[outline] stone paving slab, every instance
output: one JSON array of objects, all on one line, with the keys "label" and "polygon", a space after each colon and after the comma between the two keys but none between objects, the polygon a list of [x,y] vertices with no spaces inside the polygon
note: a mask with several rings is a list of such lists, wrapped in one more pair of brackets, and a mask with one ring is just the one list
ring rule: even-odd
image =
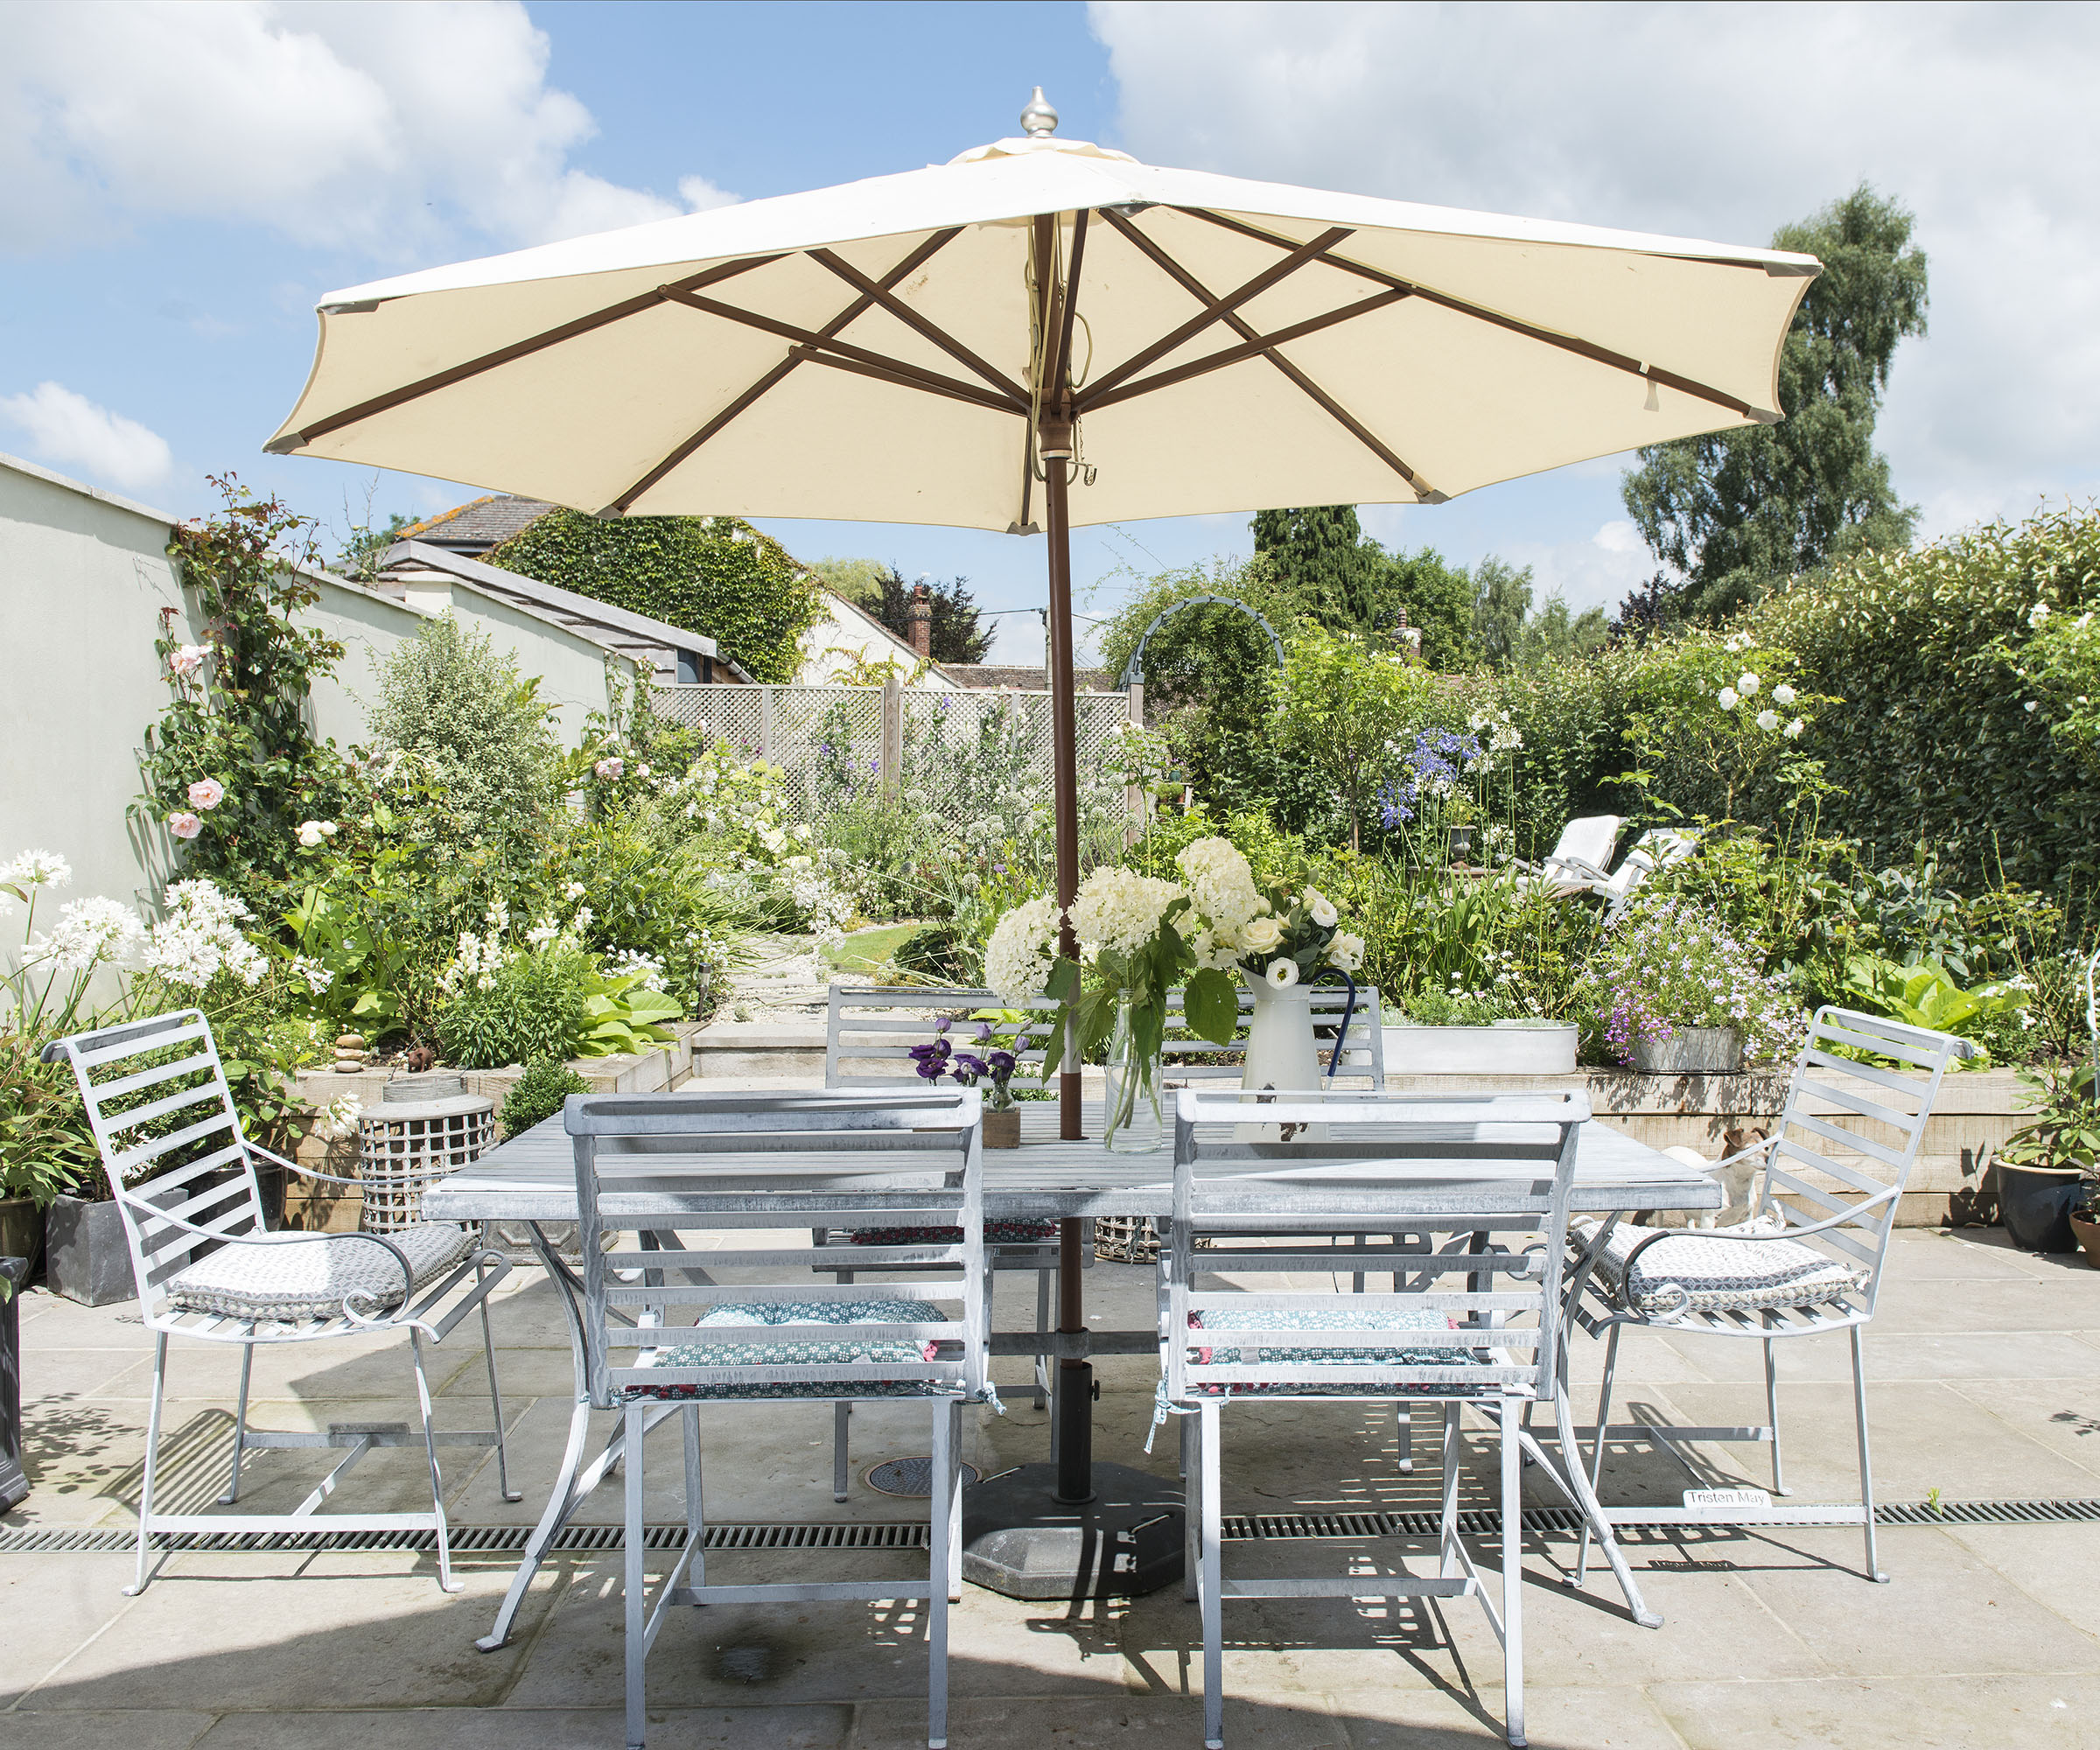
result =
[{"label": "stone paving slab", "polygon": [[[2089,1744],[2100,1698],[2100,1525],[1943,1525],[1884,1530],[1885,1587],[1864,1580],[1857,1530],[1642,1532],[1628,1547],[1665,1628],[1633,1625],[1600,1564],[1572,1591],[1573,1539],[1527,1540],[1525,1605],[1530,1741],[1568,1750]],[[461,1594],[442,1594],[428,1556],[334,1552],[178,1556],[141,1600],[124,1600],[129,1557],[0,1556],[0,1750],[136,1744],[150,1750],[620,1745],[621,1620],[616,1561],[564,1555],[542,1571],[512,1643],[492,1656],[472,1650],[511,1572],[503,1558],[463,1558]],[[2100,1273],[2012,1251],[1996,1236],[1902,1233],[1869,1351],[1870,1399],[1883,1499],[2100,1496]],[[1331,1600],[1231,1604],[1226,1612],[1228,1739],[1236,1745],[1445,1750],[1501,1739],[1502,1656],[1475,1604]],[[923,1743],[923,1610],[904,1603],[676,1612],[652,1657],[652,1746],[860,1750]],[[954,1744],[1091,1747],[1147,1734],[1171,1746],[1200,1742],[1198,1620],[1178,1591],[1074,1610],[969,1591],[953,1615]],[[128,1523],[143,1452],[149,1340],[132,1310],[80,1308],[35,1292],[23,1299],[31,1498],[0,1524]],[[1438,1410],[1418,1410],[1406,1475],[1390,1410],[1344,1404],[1238,1406],[1225,1420],[1228,1510],[1424,1508],[1438,1497]],[[708,1418],[708,1510],[715,1519],[906,1519],[918,1509],[860,1483],[868,1465],[925,1449],[916,1406],[869,1405],[853,1418],[851,1498],[831,1502],[829,1410],[759,1404]],[[571,1376],[561,1309],[536,1270],[519,1270],[494,1302],[518,1504],[499,1500],[491,1453],[446,1450],[447,1506],[465,1523],[518,1523],[536,1518],[567,1425]],[[399,1340],[366,1339],[257,1357],[256,1420],[268,1427],[414,1415],[410,1374]],[[1621,1344],[1620,1401],[1689,1420],[1758,1420],[1764,1392],[1757,1345],[1637,1333]],[[1797,1498],[1842,1499],[1855,1478],[1845,1344],[1821,1338],[1782,1349],[1782,1417]],[[175,1499],[205,1504],[222,1486],[238,1355],[178,1346],[164,1482]],[[1144,1454],[1154,1363],[1127,1356],[1101,1362],[1096,1452],[1172,1477],[1178,1427]],[[1231,1544],[1228,1572],[1286,1574],[1384,1568],[1425,1545],[1338,1541]],[[1045,1456],[1048,1432],[1012,1362],[1008,1416],[971,1412],[965,1455],[987,1470]],[[914,1570],[906,1553],[714,1557],[716,1578],[871,1577]],[[487,1407],[479,1334],[470,1323],[432,1357],[441,1426],[478,1425]],[[420,1451],[373,1453],[342,1487],[346,1507],[415,1508],[424,1491]],[[1608,1456],[1607,1499],[1671,1501],[1687,1480],[1669,1457],[1640,1442]],[[1088,1273],[1088,1315],[1106,1326],[1150,1323],[1151,1272],[1103,1264]],[[269,1452],[244,1469],[244,1506],[287,1506],[327,1464],[324,1453]],[[682,1516],[676,1440],[667,1428],[648,1455],[649,1516]],[[1764,1450],[1717,1446],[1691,1454],[1717,1480],[1769,1480]],[[1462,1497],[1490,1499],[1492,1435],[1471,1430]],[[1577,1420],[1587,1420],[1603,1345],[1576,1340]],[[1030,1322],[1032,1284],[1002,1283],[1000,1325]],[[578,1516],[616,1522],[619,1491],[603,1488]]]}]

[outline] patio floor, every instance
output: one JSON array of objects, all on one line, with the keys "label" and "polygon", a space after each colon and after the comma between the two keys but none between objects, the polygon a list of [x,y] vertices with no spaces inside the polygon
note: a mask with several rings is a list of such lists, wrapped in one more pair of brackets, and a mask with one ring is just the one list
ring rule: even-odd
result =
[{"label": "patio floor", "polygon": [[[2067,1746],[2100,1741],[2100,1523],[1894,1527],[1880,1540],[1889,1586],[1864,1581],[1856,1531],[1648,1536],[1628,1549],[1664,1628],[1635,1628],[1600,1565],[1582,1593],[1564,1587],[1571,1537],[1526,1540],[1530,1739],[1544,1746]],[[562,1556],[542,1569],[510,1646],[476,1652],[510,1574],[511,1558],[461,1558],[462,1593],[441,1594],[427,1556],[330,1552],[179,1556],[133,1601],[128,1556],[0,1553],[0,1749],[419,1746],[619,1746],[621,1643],[617,1555]],[[1900,1230],[1868,1351],[1879,1488],[1884,1501],[2100,1498],[2100,1272],[2008,1250],[2000,1233]],[[1500,1741],[1501,1656],[1476,1606],[1319,1601],[1243,1603],[1227,1609],[1228,1739],[1242,1746],[1443,1746]],[[651,1657],[652,1746],[876,1749],[923,1743],[923,1630],[914,1605],[824,1605],[676,1613]],[[954,1745],[1091,1746],[1142,1732],[1166,1750],[1201,1742],[1195,1613],[1174,1588],[1143,1600],[1068,1609],[968,1590],[953,1624]],[[136,1499],[150,1362],[135,1307],[88,1310],[35,1290],[21,1305],[31,1497],[0,1526],[124,1525]],[[1398,1472],[1391,1421],[1362,1405],[1236,1409],[1226,1418],[1226,1510],[1428,1507],[1439,1488],[1433,1423],[1418,1421],[1413,1476]],[[856,1414],[852,1498],[832,1503],[829,1410],[764,1404],[718,1414],[708,1426],[708,1508],[712,1521],[912,1518],[918,1504],[878,1494],[859,1480],[874,1462],[926,1449],[924,1410],[898,1404]],[[571,1370],[558,1306],[536,1270],[520,1270],[500,1292],[494,1314],[521,1505],[500,1501],[492,1454],[448,1448],[448,1507],[457,1524],[515,1524],[537,1516],[566,1428]],[[257,1353],[254,1422],[267,1429],[413,1417],[405,1344],[374,1340]],[[1622,1405],[1680,1422],[1754,1420],[1763,1405],[1755,1346],[1641,1334],[1621,1351]],[[1781,1346],[1788,1477],[1799,1501],[1843,1500],[1854,1480],[1845,1345],[1830,1337]],[[170,1509],[201,1506],[221,1488],[238,1357],[177,1346],[167,1416]],[[1141,1453],[1156,1368],[1148,1358],[1101,1362],[1096,1455],[1173,1474],[1173,1431]],[[985,1471],[1046,1455],[1046,1421],[1019,1389],[1026,1364],[1001,1363],[1010,1413],[971,1412],[966,1456]],[[920,1558],[906,1554],[709,1555],[710,1578],[906,1575]],[[1407,1546],[1267,1540],[1228,1545],[1228,1572],[1334,1572],[1345,1558],[1382,1564]],[[445,1426],[486,1425],[481,1357],[471,1320],[438,1354]],[[343,1487],[346,1508],[412,1509],[424,1486],[414,1450],[374,1453]],[[1088,1309],[1107,1326],[1150,1325],[1151,1271],[1103,1264],[1090,1272]],[[289,1507],[318,1473],[319,1453],[263,1452],[248,1460],[244,1508]],[[1672,1502],[1687,1480],[1664,1457],[1634,1447],[1607,1471],[1606,1500]],[[653,1521],[678,1518],[676,1439],[667,1430],[650,1471]],[[1757,1448],[1714,1449],[1714,1477],[1768,1482]],[[1032,1284],[1006,1278],[998,1322],[1016,1326],[1032,1310]],[[1586,1418],[1601,1345],[1578,1340],[1578,1420]],[[578,1517],[617,1522],[618,1491],[606,1488]],[[1479,1447],[1466,1488],[1481,1500],[1493,1467]]]}]

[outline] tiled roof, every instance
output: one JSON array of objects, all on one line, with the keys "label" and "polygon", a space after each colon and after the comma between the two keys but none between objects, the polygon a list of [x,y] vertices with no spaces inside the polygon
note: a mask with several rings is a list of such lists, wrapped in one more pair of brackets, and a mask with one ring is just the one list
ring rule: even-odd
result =
[{"label": "tiled roof", "polygon": [[[1010,689],[1039,691],[1047,690],[1046,670],[1044,667],[942,663],[942,670],[960,686],[968,689]],[[1078,668],[1073,672],[1075,691],[1107,692],[1118,690],[1109,670],[1102,668]]]},{"label": "tiled roof", "polygon": [[482,554],[520,533],[525,527],[556,507],[550,502],[508,494],[493,494],[481,497],[401,531],[396,539],[416,540],[474,556]]}]

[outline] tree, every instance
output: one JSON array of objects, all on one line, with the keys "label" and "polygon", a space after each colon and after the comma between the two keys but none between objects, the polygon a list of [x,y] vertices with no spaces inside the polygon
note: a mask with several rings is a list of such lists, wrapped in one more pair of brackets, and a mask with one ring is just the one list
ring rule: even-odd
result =
[{"label": "tree", "polygon": [[1443,684],[1391,651],[1372,650],[1354,633],[1334,636],[1312,629],[1289,645],[1284,669],[1275,687],[1272,732],[1280,752],[1300,761],[1339,800],[1348,822],[1352,849],[1361,849],[1361,828],[1390,760],[1386,746],[1417,718],[1424,696]]},{"label": "tree", "polygon": [[1298,595],[1314,619],[1334,631],[1369,632],[1381,618],[1379,584],[1384,555],[1376,543],[1364,540],[1355,507],[1342,505],[1258,511],[1252,524],[1256,556],[1269,560],[1280,583]]},{"label": "tree", "polygon": [[1492,668],[1507,668],[1516,663],[1533,598],[1532,570],[1528,566],[1515,569],[1494,556],[1487,556],[1472,570],[1472,640],[1479,659]]},{"label": "tree", "polygon": [[1648,446],[1621,483],[1624,502],[1652,551],[1690,585],[1676,607],[1687,618],[1714,618],[1769,590],[1776,581],[1864,551],[1908,545],[1917,511],[1896,499],[1886,459],[1873,446],[1874,424],[1896,347],[1904,338],[1926,332],[1927,260],[1910,242],[1914,220],[1911,213],[1864,185],[1803,223],[1781,228],[1773,247],[1817,255],[1825,270],[1810,286],[1782,346],[1779,374],[1782,422]]},{"label": "tree", "polygon": [[1390,614],[1405,613],[1410,626],[1421,630],[1423,663],[1432,669],[1447,670],[1470,667],[1477,659],[1473,632],[1474,582],[1464,567],[1451,564],[1426,545],[1412,554],[1381,553],[1384,571],[1380,582],[1381,603]]}]

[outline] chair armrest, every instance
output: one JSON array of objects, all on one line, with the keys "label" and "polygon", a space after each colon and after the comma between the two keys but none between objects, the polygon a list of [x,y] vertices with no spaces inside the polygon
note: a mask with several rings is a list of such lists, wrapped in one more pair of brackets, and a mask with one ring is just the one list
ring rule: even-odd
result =
[{"label": "chair armrest", "polygon": [[[1900,1195],[1900,1186],[1888,1186],[1842,1214],[1805,1225],[1788,1225],[1767,1231],[1747,1232],[1738,1229],[1712,1229],[1701,1231],[1698,1236],[1704,1240],[1722,1240],[1744,1243],[1754,1243],[1782,1240],[1794,1240],[1842,1226],[1854,1224],[1871,1209]],[[1628,1253],[1622,1270],[1629,1279],[1635,1261],[1643,1250],[1660,1241],[1678,1236],[1678,1230],[1659,1228],[1639,1242]]]},{"label": "chair armrest", "polygon": [[380,1246],[390,1255],[402,1273],[404,1299],[413,1283],[413,1271],[406,1255],[396,1242],[385,1236],[356,1230],[342,1233],[293,1233],[288,1238],[284,1231],[229,1234],[206,1228],[120,1187],[112,1187],[117,1198],[134,1206],[144,1215],[158,1224],[170,1225],[219,1245],[285,1245],[343,1241],[360,1241]]},{"label": "chair armrest", "polygon": [[260,1144],[242,1138],[243,1145],[249,1153],[262,1157],[303,1178],[326,1183],[354,1186],[362,1185],[361,1180],[327,1174],[278,1154]]},{"label": "chair armrest", "polygon": [[1565,880],[1572,877],[1600,884],[1607,882],[1609,878],[1606,872],[1581,858],[1570,855],[1558,855],[1549,859],[1556,867],[1552,872],[1553,878]]},{"label": "chair armrest", "polygon": [[1754,1155],[1769,1151],[1782,1140],[1781,1136],[1775,1135],[1759,1141],[1746,1148],[1715,1160],[1701,1170],[1709,1174]]}]

